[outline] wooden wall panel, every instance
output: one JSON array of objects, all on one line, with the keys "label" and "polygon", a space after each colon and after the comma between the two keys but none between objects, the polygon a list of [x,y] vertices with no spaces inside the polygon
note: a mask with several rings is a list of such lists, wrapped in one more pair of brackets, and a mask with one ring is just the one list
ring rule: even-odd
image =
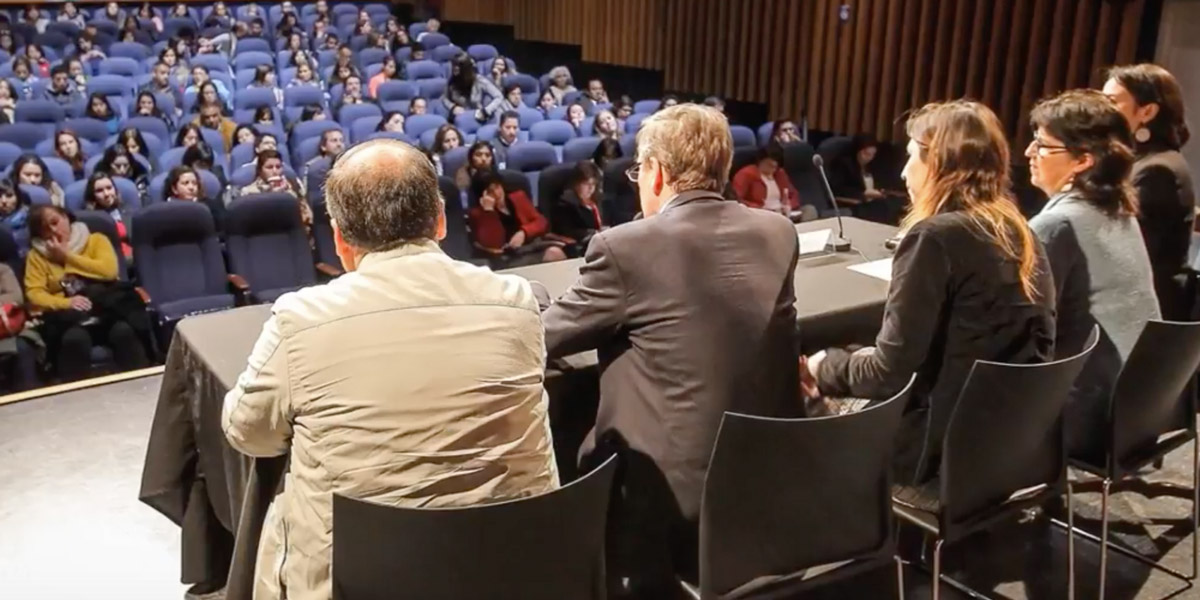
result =
[{"label": "wooden wall panel", "polygon": [[[869,131],[883,138],[900,138],[904,113],[926,102],[967,96],[993,106],[1018,141],[1028,136],[1025,114],[1039,98],[1069,88],[1098,84],[1104,67],[1133,60],[1138,44],[1139,25],[1146,0],[749,0],[444,0],[446,20],[512,25],[516,39],[578,45],[585,61],[661,70],[667,90],[767,104],[771,118],[796,118],[806,113],[812,128],[846,133]],[[841,7],[849,8],[848,18],[842,20]]]}]

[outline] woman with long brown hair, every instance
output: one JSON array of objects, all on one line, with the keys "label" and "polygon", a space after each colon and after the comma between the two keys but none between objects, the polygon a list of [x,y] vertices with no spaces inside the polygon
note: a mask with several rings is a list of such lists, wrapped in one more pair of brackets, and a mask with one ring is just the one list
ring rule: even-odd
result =
[{"label": "woman with long brown hair", "polygon": [[1128,123],[1133,133],[1136,158],[1131,177],[1140,209],[1139,220],[1153,269],[1156,289],[1163,317],[1169,320],[1190,320],[1190,300],[1186,284],[1176,279],[1185,269],[1194,221],[1195,197],[1190,169],[1180,150],[1188,141],[1190,134],[1185,118],[1181,87],[1175,77],[1162,67],[1150,63],[1115,67],[1109,70],[1103,93],[1113,101]]},{"label": "woman with long brown hair", "polygon": [[1051,274],[1041,247],[1017,207],[1010,190],[1010,152],[1002,126],[993,111],[974,101],[929,104],[912,115],[907,124],[909,158],[903,172],[913,207],[901,226],[906,232],[896,251],[883,322],[875,346],[855,351],[832,349],[801,360],[802,383],[808,395],[823,394],[836,397],[886,398],[901,390],[915,372],[914,407],[907,415],[896,456],[896,476],[899,483],[922,482],[937,473],[942,438],[962,387],[976,359],[1023,364],[1052,360],[1054,347],[1054,293]]}]

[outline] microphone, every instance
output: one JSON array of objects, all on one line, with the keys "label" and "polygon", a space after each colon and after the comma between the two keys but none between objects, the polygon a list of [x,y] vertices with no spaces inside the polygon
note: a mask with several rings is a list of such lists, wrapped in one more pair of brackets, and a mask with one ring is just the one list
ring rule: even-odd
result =
[{"label": "microphone", "polygon": [[836,252],[847,252],[851,250],[851,242],[846,238],[839,205],[837,199],[832,190],[824,168],[823,159],[820,154],[814,154],[812,160],[813,164],[818,170],[826,192],[833,205],[838,225],[838,232],[836,236],[831,238],[827,244],[826,249]]}]

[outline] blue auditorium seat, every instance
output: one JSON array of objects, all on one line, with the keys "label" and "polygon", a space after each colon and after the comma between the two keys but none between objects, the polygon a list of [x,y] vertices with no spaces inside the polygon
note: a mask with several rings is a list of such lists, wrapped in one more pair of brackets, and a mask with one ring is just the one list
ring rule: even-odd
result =
[{"label": "blue auditorium seat", "polygon": [[539,174],[541,170],[558,163],[558,155],[552,145],[546,142],[530,141],[516,144],[508,149],[506,169],[523,173],[527,179],[532,193],[532,198],[536,204],[539,200],[537,191]]},{"label": "blue auditorium seat", "polygon": [[226,246],[232,272],[243,277],[248,283],[255,299],[261,302],[273,302],[282,294],[316,283],[312,254],[295,198],[287,194],[260,194],[240,198],[229,205],[226,218]]}]

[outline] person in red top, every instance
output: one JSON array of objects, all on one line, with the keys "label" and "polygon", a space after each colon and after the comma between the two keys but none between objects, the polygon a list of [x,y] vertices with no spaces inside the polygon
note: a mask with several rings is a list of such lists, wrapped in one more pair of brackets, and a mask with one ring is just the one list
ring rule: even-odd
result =
[{"label": "person in red top", "polygon": [[800,198],[785,170],[781,168],[782,162],[782,151],[776,144],[760,149],[755,162],[740,169],[733,177],[732,186],[739,201],[746,206],[768,210],[788,216],[792,211],[800,209]]},{"label": "person in red top", "polygon": [[471,238],[475,248],[488,258],[493,268],[506,268],[566,259],[562,242],[548,238],[549,222],[534,206],[526,194],[522,190],[505,191],[502,179],[498,173],[489,170],[478,173],[473,183],[473,190],[479,201],[467,211]]}]

